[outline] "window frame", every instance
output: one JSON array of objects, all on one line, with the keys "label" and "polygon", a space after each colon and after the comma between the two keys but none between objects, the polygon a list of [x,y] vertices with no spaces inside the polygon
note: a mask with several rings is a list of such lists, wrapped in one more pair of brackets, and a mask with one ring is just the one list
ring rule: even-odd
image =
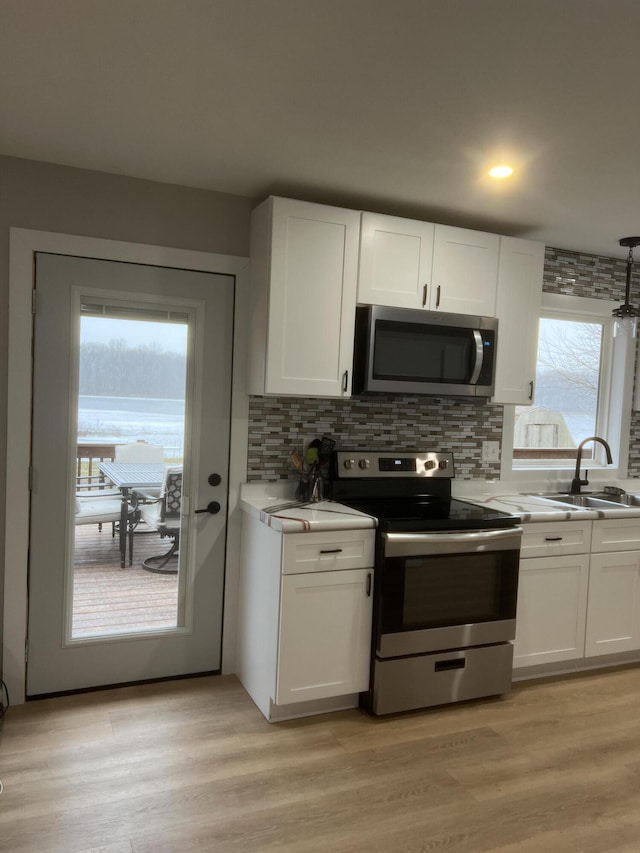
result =
[{"label": "window frame", "polygon": [[[595,458],[586,464],[593,479],[608,480],[627,477],[633,385],[633,371],[635,359],[635,340],[614,336],[614,325],[611,313],[611,301],[543,292],[540,316],[555,319],[603,323],[603,333],[600,370],[600,386],[598,408],[596,415],[596,434],[606,439],[611,447],[615,465],[607,466],[601,445],[595,444]],[[500,476],[502,480],[529,480],[543,482],[573,476],[576,462],[572,459],[541,460],[513,460],[514,447],[515,405],[504,405],[503,442]]]}]

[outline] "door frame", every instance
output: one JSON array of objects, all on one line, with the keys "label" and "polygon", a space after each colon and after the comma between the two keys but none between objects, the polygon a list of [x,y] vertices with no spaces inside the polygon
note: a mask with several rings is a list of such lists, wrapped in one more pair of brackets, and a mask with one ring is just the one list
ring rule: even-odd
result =
[{"label": "door frame", "polygon": [[25,644],[27,635],[27,584],[29,537],[29,477],[31,433],[33,324],[32,295],[34,284],[34,253],[41,252],[194,270],[235,276],[235,289],[228,510],[222,636],[222,673],[235,672],[241,515],[239,502],[240,486],[247,476],[248,410],[249,402],[246,378],[248,341],[249,258],[10,227],[8,371],[4,607],[2,673],[13,704],[24,704],[26,684]]}]

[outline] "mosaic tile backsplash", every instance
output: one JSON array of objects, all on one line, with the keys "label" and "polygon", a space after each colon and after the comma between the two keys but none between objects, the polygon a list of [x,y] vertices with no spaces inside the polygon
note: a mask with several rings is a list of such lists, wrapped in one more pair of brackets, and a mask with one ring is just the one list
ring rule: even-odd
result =
[{"label": "mosaic tile backsplash", "polygon": [[455,452],[456,476],[461,479],[477,477],[494,478],[499,477],[499,464],[481,462],[481,444],[483,440],[501,441],[503,412],[502,406],[448,399],[398,396],[366,399],[335,400],[280,397],[251,397],[250,404],[249,445],[248,458],[249,480],[293,478],[295,473],[288,456],[296,448],[302,451],[305,441],[324,434],[334,439],[338,447],[359,449],[390,450],[427,448]]},{"label": "mosaic tile backsplash", "polygon": [[[296,476],[288,457],[295,448],[301,451],[308,440],[324,434],[331,437],[343,448],[382,450],[429,448],[454,452],[457,479],[499,478],[499,464],[481,462],[482,441],[502,441],[503,406],[483,402],[411,396],[343,400],[279,397],[250,397],[249,417],[248,480],[291,480]],[[584,297],[623,301],[626,265],[622,260],[547,248],[545,254],[544,290]],[[640,476],[640,413],[632,413],[629,476]]]}]

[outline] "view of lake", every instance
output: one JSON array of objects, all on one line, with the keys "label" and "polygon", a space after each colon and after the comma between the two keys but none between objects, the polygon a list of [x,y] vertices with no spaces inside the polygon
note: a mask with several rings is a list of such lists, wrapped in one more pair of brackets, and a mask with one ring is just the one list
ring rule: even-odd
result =
[{"label": "view of lake", "polygon": [[80,395],[78,409],[78,441],[125,442],[143,439],[149,443],[163,445],[166,458],[178,459],[183,457],[185,401],[178,399],[97,396]]}]

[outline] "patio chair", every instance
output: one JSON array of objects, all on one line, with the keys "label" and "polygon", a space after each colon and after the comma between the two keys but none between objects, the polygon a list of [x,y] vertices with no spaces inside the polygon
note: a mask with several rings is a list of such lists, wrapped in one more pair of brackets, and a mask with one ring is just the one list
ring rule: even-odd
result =
[{"label": "patio chair", "polygon": [[149,444],[143,440],[135,440],[137,441],[121,445],[116,445],[115,450],[115,462],[137,462],[160,463],[164,462],[164,450],[162,446]]},{"label": "patio chair", "polygon": [[[154,500],[152,496],[144,492],[134,492],[134,507],[140,518],[151,528],[155,528],[159,534],[161,538],[171,538],[172,542],[170,549],[163,554],[151,556],[143,560],[142,567],[149,571],[167,573],[177,573],[178,569],[177,561],[179,554],[179,546],[181,515],[182,487],[182,467],[168,466],[166,470],[160,496]],[[141,498],[142,502],[137,501]]]},{"label": "patio chair", "polygon": [[[114,537],[119,527],[121,517],[122,503],[120,497],[97,497],[93,498],[75,497],[75,525],[98,524],[100,532],[103,523],[112,523],[112,537]],[[129,562],[131,566],[133,553],[133,543],[132,536],[133,528],[132,524],[134,509],[132,505],[128,509],[128,518],[126,535],[129,545]],[[121,562],[124,561],[125,554],[121,552]],[[126,550],[126,540],[124,546]]]},{"label": "patio chair", "polygon": [[[116,446],[115,451],[115,462],[148,463],[164,463],[164,446],[148,444],[145,440],[137,440],[130,443]],[[153,500],[157,499],[161,493],[161,489],[148,489],[145,494]]]}]

